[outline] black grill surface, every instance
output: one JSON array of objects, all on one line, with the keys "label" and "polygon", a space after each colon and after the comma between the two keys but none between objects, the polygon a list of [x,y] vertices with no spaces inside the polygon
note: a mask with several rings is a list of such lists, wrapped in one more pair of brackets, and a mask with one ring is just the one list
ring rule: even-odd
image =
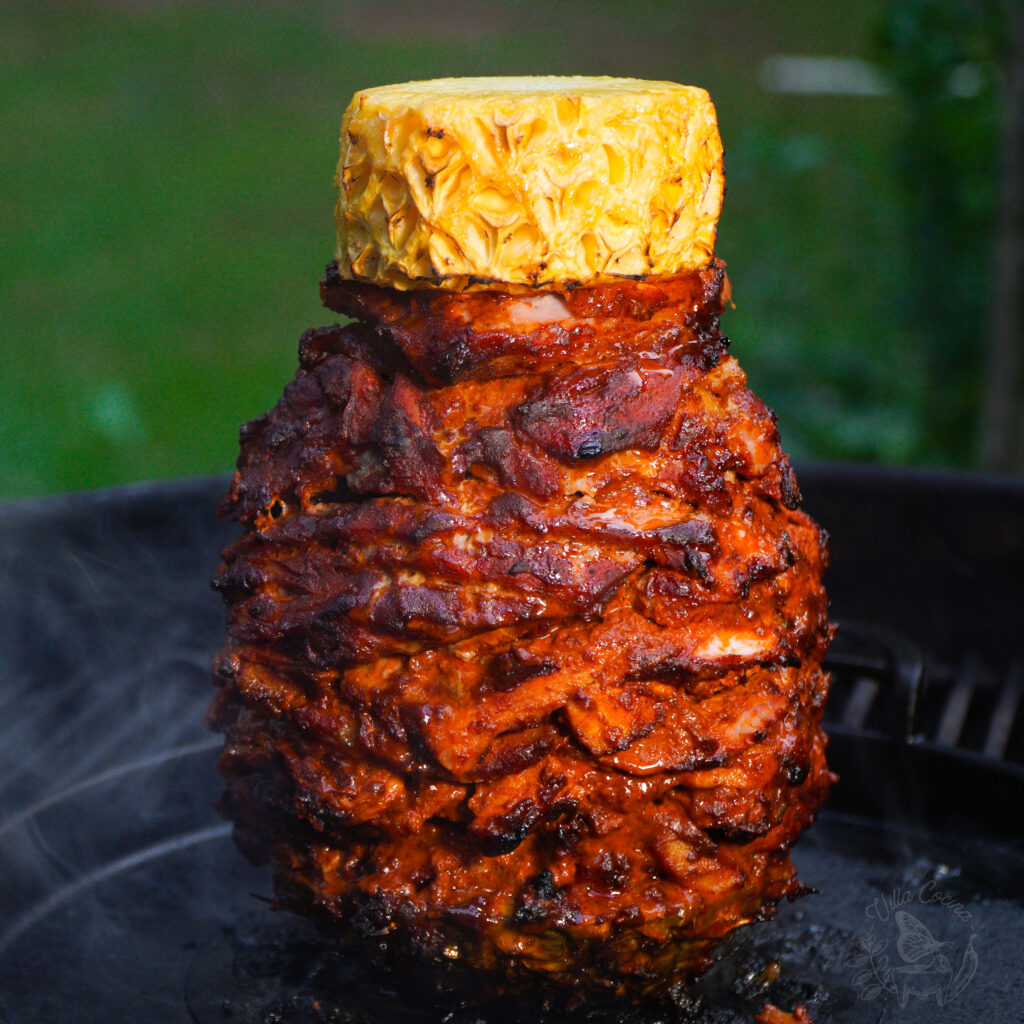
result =
[{"label": "black grill surface", "polygon": [[246,865],[211,806],[221,786],[214,765],[219,739],[205,733],[202,716],[210,694],[209,663],[222,635],[221,607],[206,584],[233,529],[214,516],[226,479],[194,480],[0,507],[0,1019],[4,1024],[154,1022],[320,1022],[492,1024],[517,1021],[749,1022],[768,1000],[788,1010],[800,1002],[816,1021],[1024,1021],[1024,735],[1020,638],[1024,617],[1024,488],[1013,483],[810,465],[799,472],[808,508],[833,534],[833,565],[828,582],[839,631],[831,660],[830,763],[842,776],[826,811],[796,849],[801,878],[816,891],[734,937],[707,978],[666,1006],[551,1008],[535,993],[524,1001],[445,995],[448,979],[416,973],[384,979],[343,957],[301,921],[268,909],[269,876]]}]

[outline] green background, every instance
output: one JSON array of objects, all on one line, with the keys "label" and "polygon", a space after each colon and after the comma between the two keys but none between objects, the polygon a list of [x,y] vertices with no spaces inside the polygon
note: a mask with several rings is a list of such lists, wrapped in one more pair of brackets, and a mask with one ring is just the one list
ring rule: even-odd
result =
[{"label": "green background", "polygon": [[336,319],[319,304],[318,281],[333,249],[332,188],[340,116],[355,89],[393,81],[477,74],[610,74],[682,81],[707,87],[716,102],[725,149],[728,190],[717,250],[728,264],[736,305],[724,325],[754,387],[779,413],[785,445],[797,457],[971,464],[971,437],[940,443],[928,411],[946,387],[971,409],[977,385],[949,374],[939,380],[914,312],[912,217],[897,157],[909,122],[900,96],[785,95],[766,91],[758,78],[763,59],[777,53],[872,57],[890,9],[882,3],[697,2],[569,3],[124,3],[6,3],[0,18],[0,110],[2,114],[0,498],[227,470],[235,458],[238,425],[271,406],[294,371],[301,330]]}]

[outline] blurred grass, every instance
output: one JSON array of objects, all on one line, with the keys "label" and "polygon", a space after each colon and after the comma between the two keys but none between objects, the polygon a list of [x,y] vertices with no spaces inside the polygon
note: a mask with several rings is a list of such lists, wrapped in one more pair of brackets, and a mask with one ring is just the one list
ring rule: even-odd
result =
[{"label": "blurred grass", "polygon": [[910,460],[927,454],[920,412],[927,400],[918,352],[901,307],[907,272],[891,157],[898,114],[891,99],[782,96],[761,91],[756,69],[772,53],[863,55],[880,4],[639,0],[628,7],[612,0],[550,4],[518,0],[497,7],[468,3],[124,3],[99,4],[7,3],[0,15],[0,103],[4,124],[2,191],[0,498],[45,493],[135,480],[227,470],[234,460],[238,425],[271,405],[294,370],[297,338],[305,327],[333,320],[319,305],[317,284],[332,250],[332,182],[340,115],[355,89],[385,82],[450,75],[584,73],[664,78],[707,86],[718,105],[729,184],[718,249],[729,265],[737,307],[725,324],[755,389],[777,409],[790,452],[805,457]]}]

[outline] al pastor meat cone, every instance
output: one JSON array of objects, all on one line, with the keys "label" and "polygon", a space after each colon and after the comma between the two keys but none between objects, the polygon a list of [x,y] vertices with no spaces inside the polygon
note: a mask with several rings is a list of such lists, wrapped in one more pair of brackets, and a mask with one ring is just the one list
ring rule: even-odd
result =
[{"label": "al pastor meat cone", "polygon": [[274,409],[243,427],[241,456],[224,509],[246,527],[227,550],[215,583],[227,603],[228,643],[218,660],[211,724],[225,734],[223,807],[247,856],[273,864],[279,904],[309,915],[330,933],[388,954],[457,962],[503,977],[542,977],[577,985],[644,992],[707,968],[714,945],[739,924],[770,915],[777,900],[800,892],[788,851],[822,804],[830,782],[820,721],[829,681],[821,666],[830,635],[822,576],[827,557],[823,533],[799,508],[799,492],[771,413],[749,390],[718,326],[729,284],[715,258],[675,274],[547,287],[397,289],[331,263],[320,288],[326,305],[355,322],[308,331],[301,340],[299,371]]}]

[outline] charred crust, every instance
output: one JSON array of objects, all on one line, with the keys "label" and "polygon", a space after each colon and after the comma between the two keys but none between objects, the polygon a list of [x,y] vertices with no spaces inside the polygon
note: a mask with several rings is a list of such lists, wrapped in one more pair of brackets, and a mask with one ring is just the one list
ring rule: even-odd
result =
[{"label": "charred crust", "polygon": [[529,884],[538,898],[545,900],[552,900],[556,898],[558,891],[552,873],[549,869],[543,869],[540,873],[530,880]]}]

